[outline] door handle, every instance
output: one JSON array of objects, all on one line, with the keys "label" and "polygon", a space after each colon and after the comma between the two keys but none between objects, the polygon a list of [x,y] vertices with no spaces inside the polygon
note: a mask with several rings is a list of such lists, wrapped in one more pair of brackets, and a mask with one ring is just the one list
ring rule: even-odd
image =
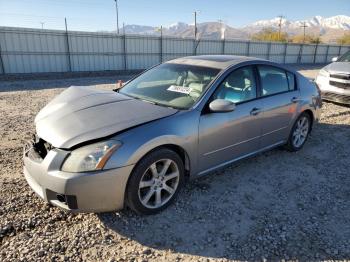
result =
[{"label": "door handle", "polygon": [[297,97],[293,97],[291,100],[292,103],[296,103],[300,101],[301,101],[301,99]]},{"label": "door handle", "polygon": [[259,108],[254,108],[250,111],[250,115],[258,115],[261,111],[261,109]]}]

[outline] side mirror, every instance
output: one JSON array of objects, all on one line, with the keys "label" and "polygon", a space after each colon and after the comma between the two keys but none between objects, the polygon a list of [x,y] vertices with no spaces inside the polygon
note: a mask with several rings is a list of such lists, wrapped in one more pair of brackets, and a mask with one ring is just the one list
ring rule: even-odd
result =
[{"label": "side mirror", "polygon": [[333,57],[332,60],[332,62],[336,62],[338,59],[338,57]]},{"label": "side mirror", "polygon": [[234,111],[236,106],[235,103],[232,102],[228,100],[224,99],[216,99],[209,104],[209,108],[211,112],[218,112],[216,113],[223,112],[229,112]]},{"label": "side mirror", "polygon": [[131,80],[124,82],[122,80],[118,80],[116,84],[116,89],[120,89],[121,88],[129,82]]},{"label": "side mirror", "polygon": [[114,92],[119,92],[119,88],[120,89],[130,81],[130,80],[126,82],[121,81],[123,80],[118,80],[116,84],[116,88],[112,89]]}]

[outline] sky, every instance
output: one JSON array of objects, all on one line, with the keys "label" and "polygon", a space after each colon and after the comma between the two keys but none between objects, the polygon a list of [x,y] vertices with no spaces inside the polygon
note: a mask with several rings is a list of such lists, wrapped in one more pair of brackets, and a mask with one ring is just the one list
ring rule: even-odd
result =
[{"label": "sky", "polygon": [[[350,15],[350,0],[291,0],[287,1],[281,0],[192,0],[118,0],[119,12],[119,26],[123,23],[156,26],[167,26],[176,22],[194,23],[193,12],[198,11],[197,22],[204,22],[221,20],[233,27],[241,27],[258,20],[274,18],[279,15],[283,15],[289,20],[298,20],[310,18],[317,15],[327,17],[337,15]],[[116,30],[116,9],[114,0],[0,0],[0,26],[13,26],[58,29],[64,29],[64,19],[66,16],[69,29],[74,30]]]}]

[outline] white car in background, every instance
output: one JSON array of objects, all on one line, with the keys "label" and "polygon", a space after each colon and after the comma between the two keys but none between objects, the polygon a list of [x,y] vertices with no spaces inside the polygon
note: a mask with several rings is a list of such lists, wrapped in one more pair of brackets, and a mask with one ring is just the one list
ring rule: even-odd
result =
[{"label": "white car in background", "polygon": [[335,57],[332,59],[332,63],[321,69],[319,73],[316,78],[316,82],[320,89],[322,95],[322,99],[335,102],[346,104],[350,105],[350,50],[340,57]]}]

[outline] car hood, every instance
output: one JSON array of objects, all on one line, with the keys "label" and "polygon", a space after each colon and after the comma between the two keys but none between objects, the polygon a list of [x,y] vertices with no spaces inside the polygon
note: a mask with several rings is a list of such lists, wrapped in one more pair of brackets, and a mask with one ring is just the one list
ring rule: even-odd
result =
[{"label": "car hood", "polygon": [[328,65],[323,69],[325,69],[331,73],[345,73],[350,74],[350,62],[335,62]]},{"label": "car hood", "polygon": [[70,148],[78,144],[88,141],[109,136],[124,130],[144,123],[175,114],[178,110],[170,108],[159,106],[120,94],[113,91],[101,90],[89,87],[70,87],[64,91],[41,110],[35,120],[37,135],[57,148]]}]

